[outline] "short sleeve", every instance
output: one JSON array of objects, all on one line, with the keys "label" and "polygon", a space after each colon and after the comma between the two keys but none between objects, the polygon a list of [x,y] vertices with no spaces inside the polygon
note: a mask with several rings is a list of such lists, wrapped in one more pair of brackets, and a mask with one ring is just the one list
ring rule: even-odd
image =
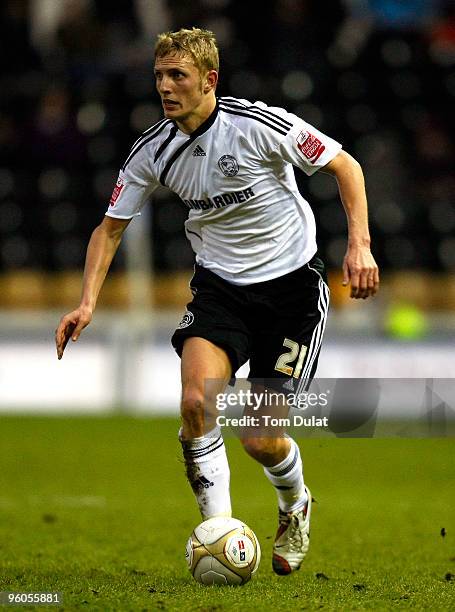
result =
[{"label": "short sleeve", "polygon": [[[311,175],[331,161],[342,149],[342,145],[299,117],[281,108],[268,107],[256,101],[257,106],[261,105],[271,118],[266,119],[274,128],[260,128],[258,135],[258,145],[264,156],[272,160],[277,156],[304,171],[307,175]],[[272,124],[272,117],[275,118]]]},{"label": "short sleeve", "polygon": [[140,211],[153,191],[158,187],[159,183],[157,179],[152,172],[147,154],[146,147],[142,147],[129,161],[127,165],[120,170],[116,184],[114,187],[108,208],[105,214],[108,216],[120,219],[129,219],[141,214]]}]

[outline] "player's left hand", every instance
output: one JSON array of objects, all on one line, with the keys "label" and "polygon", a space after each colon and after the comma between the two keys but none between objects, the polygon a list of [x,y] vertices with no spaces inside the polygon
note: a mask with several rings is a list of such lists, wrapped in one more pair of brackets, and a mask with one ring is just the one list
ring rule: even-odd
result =
[{"label": "player's left hand", "polygon": [[360,245],[348,245],[347,251],[343,263],[343,286],[351,285],[350,297],[357,299],[361,298],[365,299],[376,294],[379,288],[379,269],[371,252],[369,247]]}]

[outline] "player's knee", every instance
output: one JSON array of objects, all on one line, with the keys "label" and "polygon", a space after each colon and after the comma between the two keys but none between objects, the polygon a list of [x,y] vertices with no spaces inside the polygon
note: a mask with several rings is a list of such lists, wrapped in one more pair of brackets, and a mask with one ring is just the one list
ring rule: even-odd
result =
[{"label": "player's knee", "polygon": [[184,431],[185,431],[193,437],[199,437],[203,435],[204,431],[204,398],[203,393],[195,389],[188,389],[183,392],[181,404],[181,413]]}]

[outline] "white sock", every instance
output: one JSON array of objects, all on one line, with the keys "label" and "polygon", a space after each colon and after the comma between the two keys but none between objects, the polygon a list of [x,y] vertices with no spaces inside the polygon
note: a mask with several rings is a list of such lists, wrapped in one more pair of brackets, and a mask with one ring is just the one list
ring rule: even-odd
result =
[{"label": "white sock", "polygon": [[229,488],[230,478],[230,472],[225,447],[220,428],[217,427],[204,436],[188,440],[182,440],[181,436],[182,430],[178,433],[182,446],[188,480],[196,497],[200,512],[204,520],[216,516],[231,516],[231,505]]},{"label": "white sock", "polygon": [[291,444],[290,450],[288,456],[277,465],[270,467],[264,467],[264,473],[276,489],[280,509],[285,512],[292,512],[305,505],[308,501],[308,497],[306,489],[304,485],[302,462],[298,445],[292,438],[288,438]]}]

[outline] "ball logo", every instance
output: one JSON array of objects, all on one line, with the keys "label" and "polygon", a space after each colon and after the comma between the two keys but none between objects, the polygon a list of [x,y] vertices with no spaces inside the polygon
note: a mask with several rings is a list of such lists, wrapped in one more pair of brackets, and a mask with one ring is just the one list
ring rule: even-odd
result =
[{"label": "ball logo", "polygon": [[239,539],[238,544],[239,550],[240,556],[239,554],[240,560],[241,561],[245,561],[246,559],[245,545],[243,541]]},{"label": "ball logo", "polygon": [[186,311],[181,321],[178,326],[178,329],[183,329],[191,325],[194,321],[194,315],[191,311]]},{"label": "ball logo", "polygon": [[261,554],[260,545],[253,531],[245,524],[237,519],[217,516],[202,522],[194,529],[187,543],[185,554],[189,569],[195,580],[204,585],[242,585],[249,581],[256,572],[260,562]]},{"label": "ball logo", "polygon": [[243,533],[241,537],[235,535],[230,537],[225,548],[226,554],[232,563],[237,567],[245,567],[254,559],[254,547],[250,539],[245,537]]},{"label": "ball logo", "polygon": [[221,170],[225,176],[230,177],[237,175],[239,171],[239,166],[236,158],[231,155],[223,155],[218,161],[218,165]]}]

